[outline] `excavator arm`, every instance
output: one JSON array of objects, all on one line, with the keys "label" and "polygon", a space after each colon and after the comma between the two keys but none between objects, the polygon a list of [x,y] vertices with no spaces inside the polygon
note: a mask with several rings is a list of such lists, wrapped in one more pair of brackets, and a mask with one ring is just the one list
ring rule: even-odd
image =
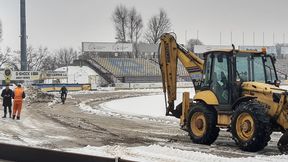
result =
[{"label": "excavator arm", "polygon": [[[165,98],[166,115],[173,115],[174,109],[174,101],[176,100],[177,84],[177,65],[179,59],[192,79],[194,85],[195,91],[199,90],[200,85],[200,81],[203,75],[204,61],[192,52],[187,50],[182,46],[177,43],[175,38],[171,33],[166,33],[161,36],[160,40],[159,51],[159,63],[161,71],[162,76],[163,90]],[[168,95],[168,107],[167,104],[167,97]]]}]

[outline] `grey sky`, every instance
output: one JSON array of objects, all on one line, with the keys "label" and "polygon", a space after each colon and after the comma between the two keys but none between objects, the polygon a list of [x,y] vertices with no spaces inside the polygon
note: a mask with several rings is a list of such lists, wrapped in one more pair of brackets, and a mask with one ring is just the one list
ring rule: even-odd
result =
[{"label": "grey sky", "polygon": [[[220,31],[222,34],[222,44],[230,44],[230,33],[233,32],[233,42],[237,45],[242,45],[242,32],[245,32],[245,45],[253,45],[253,32],[255,32],[255,39],[256,45],[263,45],[263,32],[265,32],[265,45],[272,45],[273,41],[273,31],[275,34],[275,42],[283,42],[283,34],[285,33],[288,42],[288,0],[197,0],[116,0],[26,0],[27,30],[28,40],[28,44],[36,47],[41,45],[46,46],[50,49],[56,49],[62,47],[80,47],[82,41],[87,41],[110,42],[115,41],[115,34],[113,24],[111,20],[111,15],[115,7],[119,4],[123,4],[129,7],[135,6],[142,16],[144,21],[145,26],[152,15],[158,13],[159,8],[163,8],[167,11],[172,23],[172,29],[177,35],[178,40],[181,44],[185,42],[185,30],[187,33],[187,39],[197,37],[196,31],[199,30],[199,39],[206,44],[219,44],[220,40]],[[3,40],[0,44],[1,48],[9,46],[15,49],[19,49],[20,22],[19,17],[20,0],[0,0],[0,16],[3,26]]]}]

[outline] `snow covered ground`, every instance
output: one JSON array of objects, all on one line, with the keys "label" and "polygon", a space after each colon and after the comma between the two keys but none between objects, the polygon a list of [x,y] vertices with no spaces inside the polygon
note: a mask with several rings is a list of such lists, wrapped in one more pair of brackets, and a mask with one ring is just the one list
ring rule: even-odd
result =
[{"label": "snow covered ground", "polygon": [[[263,155],[259,155],[254,157],[242,158],[228,158],[200,152],[183,150],[167,146],[161,146],[156,144],[154,145],[135,147],[126,147],[117,145],[113,146],[108,146],[98,147],[88,146],[83,148],[65,149],[68,151],[80,153],[87,154],[110,157],[121,157],[121,158],[139,161],[145,161],[174,162],[179,161],[183,162],[194,161],[211,162],[218,161],[216,162],[229,161],[236,162],[240,161],[253,162],[272,161],[276,161],[283,162],[288,160],[288,155],[267,156]],[[164,95],[152,95],[150,96],[145,96],[122,99],[114,100],[109,102],[105,102],[99,106],[103,108],[101,111],[94,109],[96,113],[111,112],[108,114],[122,117],[127,117],[131,118],[136,117],[143,119],[162,119],[169,121],[173,120],[176,124],[177,119],[169,117],[165,117]],[[194,92],[189,89],[182,89],[177,92],[177,96],[176,105],[181,101],[183,91],[189,91],[192,98]],[[93,111],[93,107],[85,107],[85,103],[84,105],[80,105],[82,109]]]},{"label": "snow covered ground", "polygon": [[266,156],[260,156],[244,158],[230,158],[213,155],[194,151],[188,151],[177,149],[171,147],[155,145],[148,146],[132,147],[114,146],[110,146],[96,147],[88,146],[83,148],[77,149],[66,149],[67,151],[85,154],[95,155],[99,155],[107,157],[120,157],[124,159],[139,161],[144,162],[200,162],[198,161],[205,162],[227,162],[225,161],[234,162],[243,162],[241,161],[250,162],[260,162],[269,161],[286,162],[288,159],[288,155]]},{"label": "snow covered ground", "polygon": [[[70,152],[74,152],[99,156],[113,157],[119,157],[126,159],[138,161],[161,162],[177,162],[200,161],[204,162],[241,161],[253,162],[268,161],[276,161],[283,162],[288,160],[288,155],[278,155],[270,156],[263,154],[254,153],[248,154],[241,152],[238,148],[220,145],[222,152],[232,152],[236,149],[240,156],[245,155],[245,157],[237,158],[220,154],[212,154],[210,149],[206,152],[201,151],[201,145],[192,145],[193,149],[186,149],[187,146],[181,145],[181,141],[170,145],[163,144],[163,142],[150,143],[146,145],[137,145],[137,147],[129,147],[120,143],[99,147],[95,147],[89,140],[89,144],[85,147],[72,147],[62,144],[66,147],[56,147],[59,149]],[[126,98],[122,99],[111,100],[110,95],[114,94],[116,96],[119,91],[109,90],[111,91],[77,92],[69,93],[70,105],[72,100],[76,100],[75,95],[97,96],[103,93],[108,93],[105,97],[96,99],[92,97],[77,103],[77,108],[84,112],[80,116],[84,113],[94,114],[100,116],[112,116],[131,120],[133,122],[139,122],[139,120],[149,120],[156,124],[159,123],[164,123],[167,125],[175,127],[176,132],[178,132],[178,119],[171,117],[166,117],[165,114],[164,95],[159,93],[161,89],[144,89],[140,90],[123,90],[122,92],[128,91],[131,93],[142,91],[143,92],[147,92],[151,95]],[[69,141],[73,139],[67,134],[65,135],[59,132],[61,128],[56,128],[55,123],[41,122],[34,120],[27,114],[23,120],[16,122],[8,120],[2,120],[3,127],[9,127],[10,133],[4,131],[0,133],[0,141],[3,142],[15,144],[35,146],[43,146],[48,145],[53,142],[58,143],[63,139]],[[189,91],[192,98],[195,93],[190,89],[178,89],[176,104],[181,103],[182,92]],[[103,103],[96,106],[89,103],[94,100],[98,100]],[[61,106],[55,102],[48,105],[56,105],[53,109],[57,110],[55,107]],[[47,132],[46,127],[56,131]],[[219,145],[215,144],[213,147],[217,149]],[[97,137],[101,136],[101,132],[95,136]],[[279,139],[278,136],[276,140],[272,137],[274,141]],[[60,119],[67,120],[64,118],[60,117]],[[130,97],[128,95],[121,97]],[[15,132],[12,135],[10,131]],[[93,122],[93,124],[97,124],[97,122]],[[131,136],[135,136],[133,132]],[[106,99],[111,101],[106,102]],[[64,111],[62,106],[61,111]],[[43,130],[38,128],[45,128]],[[161,133],[160,136],[165,135]],[[141,121],[140,123],[146,123]],[[146,127],[144,131],[147,131]],[[158,130],[161,132],[164,130]],[[38,116],[37,112],[35,115]],[[269,149],[273,148],[275,145]]]}]

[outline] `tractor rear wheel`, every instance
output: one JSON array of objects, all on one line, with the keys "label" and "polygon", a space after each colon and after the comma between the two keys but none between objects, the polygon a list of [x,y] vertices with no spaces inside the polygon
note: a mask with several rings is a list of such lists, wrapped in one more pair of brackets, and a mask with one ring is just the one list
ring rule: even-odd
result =
[{"label": "tractor rear wheel", "polygon": [[271,129],[271,125],[270,118],[266,113],[265,107],[261,104],[256,101],[252,100],[253,101],[248,101],[240,103],[236,108],[232,116],[231,123],[231,130],[232,136],[236,143],[242,150],[246,151],[255,152],[261,150],[267,145],[271,138],[270,139]]},{"label": "tractor rear wheel", "polygon": [[191,139],[194,143],[210,145],[211,144],[216,140],[219,134],[219,130],[220,130],[217,126],[216,128],[217,120],[217,114],[214,108],[206,106],[207,105],[200,103],[198,103],[193,105],[189,114],[187,123],[188,125],[188,132]]}]

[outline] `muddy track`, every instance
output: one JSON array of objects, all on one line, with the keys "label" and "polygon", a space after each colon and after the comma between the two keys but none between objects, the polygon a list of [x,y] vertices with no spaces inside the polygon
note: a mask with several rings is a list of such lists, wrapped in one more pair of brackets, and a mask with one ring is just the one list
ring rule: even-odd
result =
[{"label": "muddy track", "polygon": [[[58,123],[72,131],[76,138],[81,138],[80,142],[81,141],[86,141],[83,143],[90,143],[90,145],[94,143],[102,145],[113,145],[118,143],[132,145],[145,145],[154,143],[155,141],[150,139],[145,136],[130,135],[136,130],[130,130],[130,128],[123,128],[127,125],[131,125],[131,128],[138,128],[137,124],[141,125],[140,128],[147,128],[142,121],[135,122],[130,120],[122,119],[112,116],[101,116],[93,114],[86,113],[79,110],[78,105],[82,103],[93,105],[98,104],[112,100],[116,99],[146,95],[149,93],[134,93],[103,93],[95,95],[77,95],[73,95],[71,99],[68,99],[66,104],[57,104],[53,105],[49,108],[40,108],[36,110],[44,116]],[[88,96],[91,98],[86,98]],[[99,144],[99,139],[101,141]],[[92,135],[94,138],[93,140]],[[85,134],[85,136],[82,135]]]}]

